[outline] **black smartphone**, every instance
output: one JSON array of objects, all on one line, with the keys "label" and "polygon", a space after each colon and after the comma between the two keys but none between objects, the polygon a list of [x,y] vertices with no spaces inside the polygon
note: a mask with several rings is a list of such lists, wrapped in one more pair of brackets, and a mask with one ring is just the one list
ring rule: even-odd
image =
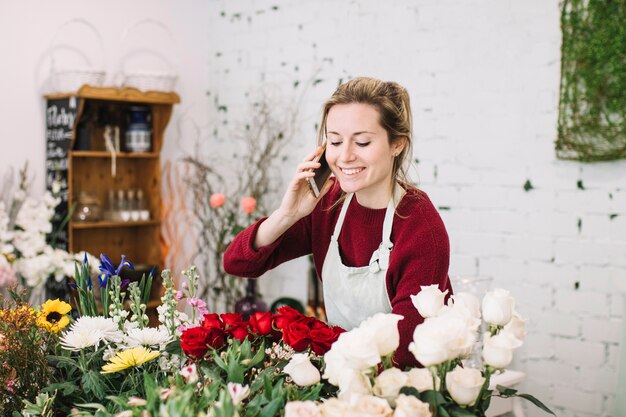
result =
[{"label": "black smartphone", "polygon": [[309,178],[308,180],[310,188],[315,197],[318,198],[323,187],[327,181],[330,177],[332,173],[325,156],[326,146],[326,141],[323,145],[323,149],[322,153],[318,159],[317,157],[317,162],[320,162],[321,166],[315,170],[315,175],[313,178]]}]

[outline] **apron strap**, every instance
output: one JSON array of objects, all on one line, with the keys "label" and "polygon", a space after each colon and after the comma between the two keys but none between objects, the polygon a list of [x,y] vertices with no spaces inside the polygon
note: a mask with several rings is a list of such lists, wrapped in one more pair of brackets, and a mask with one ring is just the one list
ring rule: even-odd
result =
[{"label": "apron strap", "polygon": [[345,198],[338,218],[331,239],[332,242],[337,242],[347,211],[349,205],[353,196],[353,193],[348,193]]}]

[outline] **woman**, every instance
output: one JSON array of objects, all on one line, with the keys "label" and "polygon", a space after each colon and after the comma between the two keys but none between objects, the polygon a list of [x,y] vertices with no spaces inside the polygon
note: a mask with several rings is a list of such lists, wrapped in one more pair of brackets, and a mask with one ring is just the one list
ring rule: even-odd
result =
[{"label": "woman", "polygon": [[246,277],[256,277],[288,260],[312,253],[317,273],[323,283],[326,312],[329,323],[349,329],[356,327],[364,319],[378,312],[391,312],[405,316],[399,323],[400,344],[394,359],[399,367],[414,366],[417,362],[407,349],[416,325],[423,321],[412,304],[410,295],[419,293],[421,286],[437,284],[441,290],[451,289],[447,273],[449,261],[449,241],[443,222],[425,193],[409,185],[406,176],[406,167],[411,157],[411,110],[407,91],[397,83],[367,78],[356,78],[340,86],[324,106],[317,142],[327,141],[325,157],[334,175],[323,187],[319,198],[315,198],[307,183],[321,163],[315,161],[322,151],[321,145],[300,163],[278,209],[238,235],[225,253],[224,268],[229,274]]}]

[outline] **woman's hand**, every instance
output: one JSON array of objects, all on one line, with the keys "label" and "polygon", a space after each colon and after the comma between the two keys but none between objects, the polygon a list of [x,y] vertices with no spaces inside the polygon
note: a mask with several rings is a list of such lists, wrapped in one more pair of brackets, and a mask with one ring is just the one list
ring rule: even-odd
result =
[{"label": "woman's hand", "polygon": [[[308,179],[313,178],[315,174],[314,170],[319,168],[321,164],[315,160],[322,154],[322,147],[317,147],[314,152],[306,156],[302,162],[297,167],[296,172],[289,185],[284,195],[280,206],[277,210],[277,213],[286,218],[293,218],[295,222],[311,213],[320,199],[316,198],[310,189]],[[328,187],[320,193],[320,198],[328,190]]]},{"label": "woman's hand", "polygon": [[332,182],[327,182],[322,189],[318,198],[315,197],[309,187],[308,179],[313,178],[315,174],[313,170],[318,168],[322,165],[314,160],[322,153],[322,147],[320,146],[313,152],[305,157],[303,161],[297,167],[296,172],[289,185],[283,197],[279,208],[270,215],[266,221],[262,223],[257,232],[255,240],[255,247],[259,247],[266,246],[272,243],[286,231],[290,227],[299,220],[312,212],[321,197],[330,189]]}]

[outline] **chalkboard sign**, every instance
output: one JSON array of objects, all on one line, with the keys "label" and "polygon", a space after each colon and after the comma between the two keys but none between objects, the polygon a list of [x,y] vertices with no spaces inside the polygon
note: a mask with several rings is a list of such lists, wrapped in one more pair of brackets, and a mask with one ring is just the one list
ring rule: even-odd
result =
[{"label": "chalkboard sign", "polygon": [[72,136],[76,121],[78,106],[78,100],[75,96],[66,98],[48,99],[46,105],[46,188],[53,192],[57,192],[62,201],[56,208],[52,223],[53,237],[56,247],[68,250],[68,234],[67,225],[61,227],[69,212],[68,201],[68,153],[72,145]]}]

